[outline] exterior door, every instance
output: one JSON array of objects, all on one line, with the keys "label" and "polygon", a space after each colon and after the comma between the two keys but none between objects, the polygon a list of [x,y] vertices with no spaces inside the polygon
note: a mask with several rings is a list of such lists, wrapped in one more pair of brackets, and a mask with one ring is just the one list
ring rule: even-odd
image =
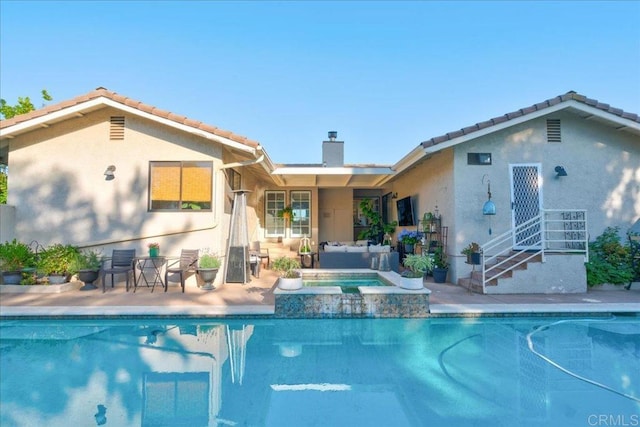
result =
[{"label": "exterior door", "polygon": [[[541,165],[537,163],[535,164],[516,164],[510,165],[511,196],[512,206],[512,227],[516,227],[538,215],[542,208],[541,169]],[[514,249],[524,249],[531,246],[535,247],[540,245],[540,226],[536,225],[520,232],[514,235]]]}]

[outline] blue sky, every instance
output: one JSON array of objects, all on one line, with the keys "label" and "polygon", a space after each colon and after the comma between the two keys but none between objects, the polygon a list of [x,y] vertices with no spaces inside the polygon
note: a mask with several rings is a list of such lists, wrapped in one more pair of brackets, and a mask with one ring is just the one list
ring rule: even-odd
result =
[{"label": "blue sky", "polygon": [[338,131],[338,139],[345,141],[345,162],[393,164],[422,141],[572,91],[640,115],[640,1],[496,2],[473,1],[447,2],[425,1],[284,2],[142,1],[65,2],[0,0],[0,97],[13,104],[19,96],[29,96],[40,105],[39,92],[45,87],[58,103],[101,86],[146,103],[244,135],[263,144],[275,163],[320,163],[322,142],[330,129]]}]

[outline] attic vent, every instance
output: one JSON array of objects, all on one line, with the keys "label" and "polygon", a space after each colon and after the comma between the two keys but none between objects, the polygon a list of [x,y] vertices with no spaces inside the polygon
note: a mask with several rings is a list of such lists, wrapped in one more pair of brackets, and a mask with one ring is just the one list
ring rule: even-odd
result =
[{"label": "attic vent", "polygon": [[125,116],[112,116],[110,119],[110,135],[109,133],[110,140],[124,140],[125,120]]},{"label": "attic vent", "polygon": [[547,141],[552,142],[561,143],[561,124],[560,119],[547,119]]}]

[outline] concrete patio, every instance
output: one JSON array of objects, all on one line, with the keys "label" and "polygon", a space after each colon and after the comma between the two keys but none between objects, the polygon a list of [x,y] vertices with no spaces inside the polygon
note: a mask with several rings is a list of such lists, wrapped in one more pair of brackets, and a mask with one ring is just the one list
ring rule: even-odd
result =
[{"label": "concrete patio", "polygon": [[[100,289],[89,291],[74,290],[60,293],[0,293],[0,317],[45,316],[223,316],[271,316],[274,312],[274,290],[278,278],[272,270],[262,270],[259,278],[253,278],[249,284],[230,283],[222,284],[212,291],[206,291],[188,285],[185,294],[181,293],[179,285],[172,282],[166,293],[157,287],[152,294],[151,288],[139,287],[136,292],[125,292],[125,282],[117,283],[114,288],[107,287],[106,294]],[[634,283],[629,291],[620,286],[613,289],[598,288],[579,294],[482,295],[469,293],[466,289],[449,283],[437,284],[430,278],[424,285],[431,290],[430,311],[433,316],[462,316],[554,313],[559,314],[623,312],[628,313],[640,313],[640,283]]]}]

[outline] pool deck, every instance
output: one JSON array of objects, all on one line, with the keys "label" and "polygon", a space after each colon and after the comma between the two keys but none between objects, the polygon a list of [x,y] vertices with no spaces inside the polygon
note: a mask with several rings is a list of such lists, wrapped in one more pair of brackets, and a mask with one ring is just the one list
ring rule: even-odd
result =
[{"label": "pool deck", "polygon": [[[112,290],[109,286],[104,294],[101,289],[89,291],[74,290],[60,293],[0,293],[0,317],[13,317],[32,316],[36,317],[79,316],[96,317],[113,316],[270,316],[274,314],[275,297],[274,292],[277,277],[272,270],[262,270],[259,278],[253,278],[249,284],[230,283],[222,284],[212,291],[205,291],[188,284],[185,294],[181,293],[179,285],[172,282],[167,293],[157,286],[153,293],[150,288],[143,287],[134,292],[125,292],[124,282],[118,283]],[[448,283],[436,284],[430,279],[424,284],[430,291],[430,311],[433,316],[527,315],[546,314],[640,313],[640,283],[634,283],[629,291],[620,286],[613,289],[593,289],[586,293],[574,294],[483,295],[471,293],[459,286]]]}]

